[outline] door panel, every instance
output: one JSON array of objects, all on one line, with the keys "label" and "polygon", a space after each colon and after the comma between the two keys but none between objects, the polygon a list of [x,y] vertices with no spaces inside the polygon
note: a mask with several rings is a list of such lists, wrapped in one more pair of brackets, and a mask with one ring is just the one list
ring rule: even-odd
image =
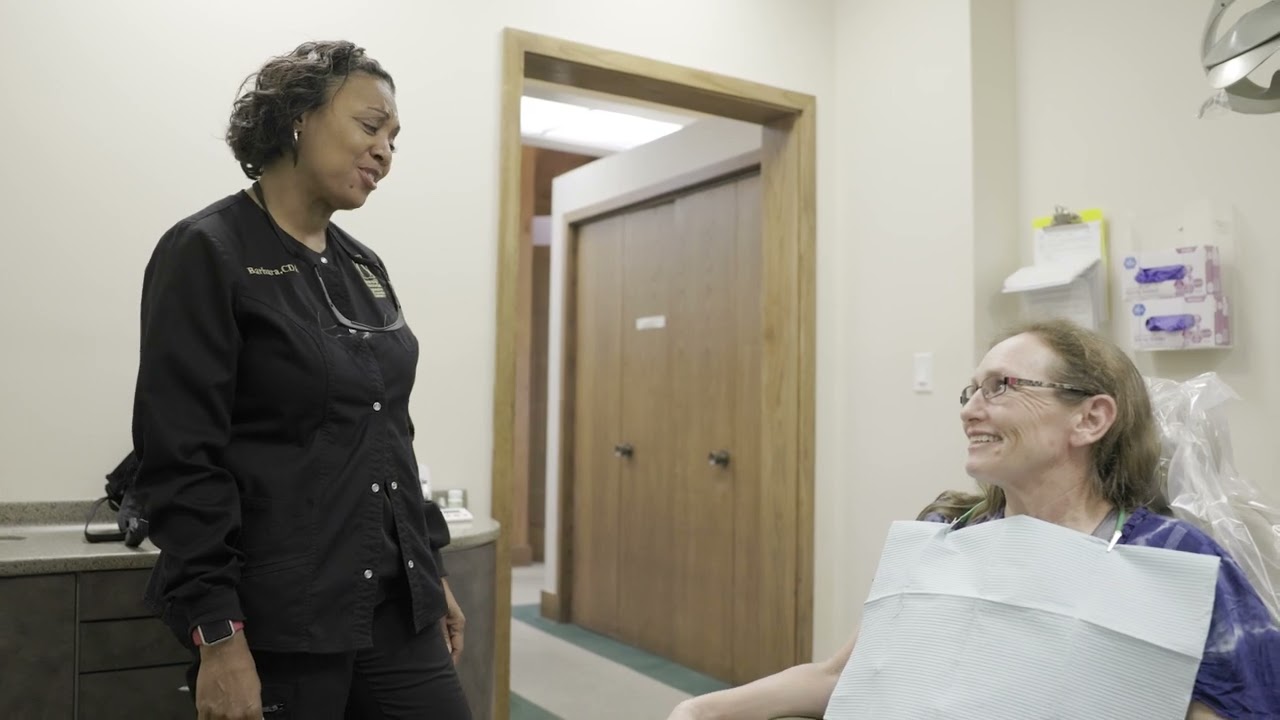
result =
[{"label": "door panel", "polygon": [[[760,558],[786,544],[765,531],[761,521],[766,510],[761,500],[763,479],[760,472],[760,440],[762,428],[761,372],[763,297],[761,290],[762,227],[761,220],[761,179],[757,174],[737,182],[737,268],[736,305],[738,332],[737,408],[734,415],[735,433],[739,440],[739,451],[735,456],[735,580],[734,619],[735,647],[743,650],[734,653],[733,680],[742,684],[790,667],[794,655],[793,608],[794,588],[788,580],[762,573]],[[762,622],[761,618],[778,618],[779,622]]]},{"label": "door panel", "polygon": [[534,246],[532,258],[532,327],[529,388],[530,399],[529,426],[529,538],[534,563],[545,563],[545,546],[547,393],[550,280],[550,248],[546,246]]},{"label": "door panel", "polygon": [[[672,325],[674,412],[680,423],[675,444],[675,537],[680,538],[672,558],[672,587],[675,660],[718,678],[731,678],[734,651],[732,637],[734,589],[734,499],[737,469],[733,460],[741,448],[734,426],[738,342],[736,300],[737,188],[732,182],[681,197],[676,202],[677,262],[673,268],[676,323]],[[722,451],[730,454],[728,466],[710,465],[709,454]]]},{"label": "door panel", "polygon": [[572,527],[572,589],[570,613],[574,622],[610,636],[617,633],[618,608],[619,502],[619,462],[612,449],[620,442],[621,372],[621,299],[617,289],[622,281],[622,258],[625,218],[618,217],[580,226],[578,230],[576,375],[574,389],[574,472]]},{"label": "door panel", "polygon": [[[575,622],[716,677],[739,684],[788,666],[794,656],[794,580],[761,573],[763,560],[790,547],[773,533],[769,513],[787,508],[764,508],[760,460],[765,403],[762,396],[761,180],[755,175],[708,185],[668,201],[584,225],[579,233],[578,362],[574,451],[574,519],[572,616]],[[627,460],[612,456],[615,443],[630,443],[635,453]],[[710,453],[727,451],[728,466],[709,463]]]},{"label": "door panel", "polygon": [[[674,265],[679,261],[674,204],[668,203],[626,215],[625,278],[623,285],[623,433],[635,447],[635,456],[623,466],[621,491],[622,515],[619,531],[622,537],[619,598],[621,639],[667,658],[673,655],[671,588],[677,580],[672,574],[672,558],[677,537],[673,519],[677,478],[673,477],[673,444],[682,423],[673,404],[670,336],[672,324],[679,321],[680,308],[673,304]],[[646,318],[660,327],[637,329],[637,320]]]}]

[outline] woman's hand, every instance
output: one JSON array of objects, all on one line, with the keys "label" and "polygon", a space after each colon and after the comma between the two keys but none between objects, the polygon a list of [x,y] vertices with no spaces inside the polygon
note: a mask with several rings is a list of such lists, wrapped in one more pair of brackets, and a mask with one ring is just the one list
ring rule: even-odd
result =
[{"label": "woman's hand", "polygon": [[255,664],[243,632],[235,632],[229,640],[212,646],[201,646],[200,652],[201,657],[196,686],[196,706],[199,720],[262,720],[261,687]]},{"label": "woman's hand", "polygon": [[668,717],[667,720],[704,720],[705,715],[699,711],[696,705],[696,699],[689,699],[679,704]]},{"label": "woman's hand", "polygon": [[442,580],[447,602],[447,614],[442,620],[442,627],[454,664],[458,662],[463,651],[464,641],[465,617],[452,592],[446,578]]},{"label": "woman's hand", "polygon": [[1221,720],[1221,717],[1216,712],[1200,702],[1196,701],[1191,704],[1186,715],[1187,720]]}]

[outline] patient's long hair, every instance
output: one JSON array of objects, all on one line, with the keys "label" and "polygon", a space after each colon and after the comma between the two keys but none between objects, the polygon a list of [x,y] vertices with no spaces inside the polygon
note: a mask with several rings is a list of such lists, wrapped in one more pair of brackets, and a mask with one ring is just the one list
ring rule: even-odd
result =
[{"label": "patient's long hair", "polygon": [[[1092,448],[1094,490],[1101,497],[1129,513],[1139,506],[1147,506],[1158,512],[1167,511],[1167,505],[1160,490],[1159,464],[1160,444],[1158,431],[1145,381],[1131,360],[1114,344],[1099,334],[1065,320],[1052,320],[1026,324],[1004,334],[992,346],[1017,335],[1030,334],[1038,336],[1059,358],[1048,380],[1090,389],[1115,399],[1117,410],[1115,421],[1107,432]],[[919,520],[935,512],[952,521],[970,510],[974,510],[974,520],[988,518],[1004,510],[1005,500],[1003,489],[980,483],[980,493],[946,491],[920,513]],[[1083,401],[1079,393],[1058,390],[1057,395],[1062,403],[1078,403]]]}]

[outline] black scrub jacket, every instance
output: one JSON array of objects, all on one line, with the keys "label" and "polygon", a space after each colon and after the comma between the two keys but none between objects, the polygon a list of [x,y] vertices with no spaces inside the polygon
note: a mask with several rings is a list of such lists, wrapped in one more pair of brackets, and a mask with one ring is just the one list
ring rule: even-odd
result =
[{"label": "black scrub jacket", "polygon": [[384,327],[395,317],[394,304],[376,274],[360,268],[353,255],[381,265],[373,253],[331,223],[325,253],[316,253],[276,228],[258,205],[244,191],[226,198],[178,223],[161,238],[145,271],[141,304],[141,349],[133,419],[133,440],[140,464],[136,487],[145,504],[151,541],[161,549],[146,600],[187,646],[195,625],[220,620],[244,620],[250,647],[262,651],[328,653],[370,647],[373,609],[388,578],[406,577],[417,631],[436,624],[446,611],[440,548],[449,543],[449,531],[437,506],[424,500],[419,483],[408,406],[418,358],[418,342],[407,326],[390,333],[363,333],[339,325],[316,276],[319,269],[334,306],[350,321]]}]

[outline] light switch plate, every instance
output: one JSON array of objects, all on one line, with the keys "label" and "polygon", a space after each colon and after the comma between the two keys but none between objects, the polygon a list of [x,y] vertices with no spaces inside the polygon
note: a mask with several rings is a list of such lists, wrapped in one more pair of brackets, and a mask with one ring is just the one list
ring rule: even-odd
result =
[{"label": "light switch plate", "polygon": [[920,393],[931,393],[933,389],[933,354],[929,352],[919,352],[914,355],[913,391]]}]

